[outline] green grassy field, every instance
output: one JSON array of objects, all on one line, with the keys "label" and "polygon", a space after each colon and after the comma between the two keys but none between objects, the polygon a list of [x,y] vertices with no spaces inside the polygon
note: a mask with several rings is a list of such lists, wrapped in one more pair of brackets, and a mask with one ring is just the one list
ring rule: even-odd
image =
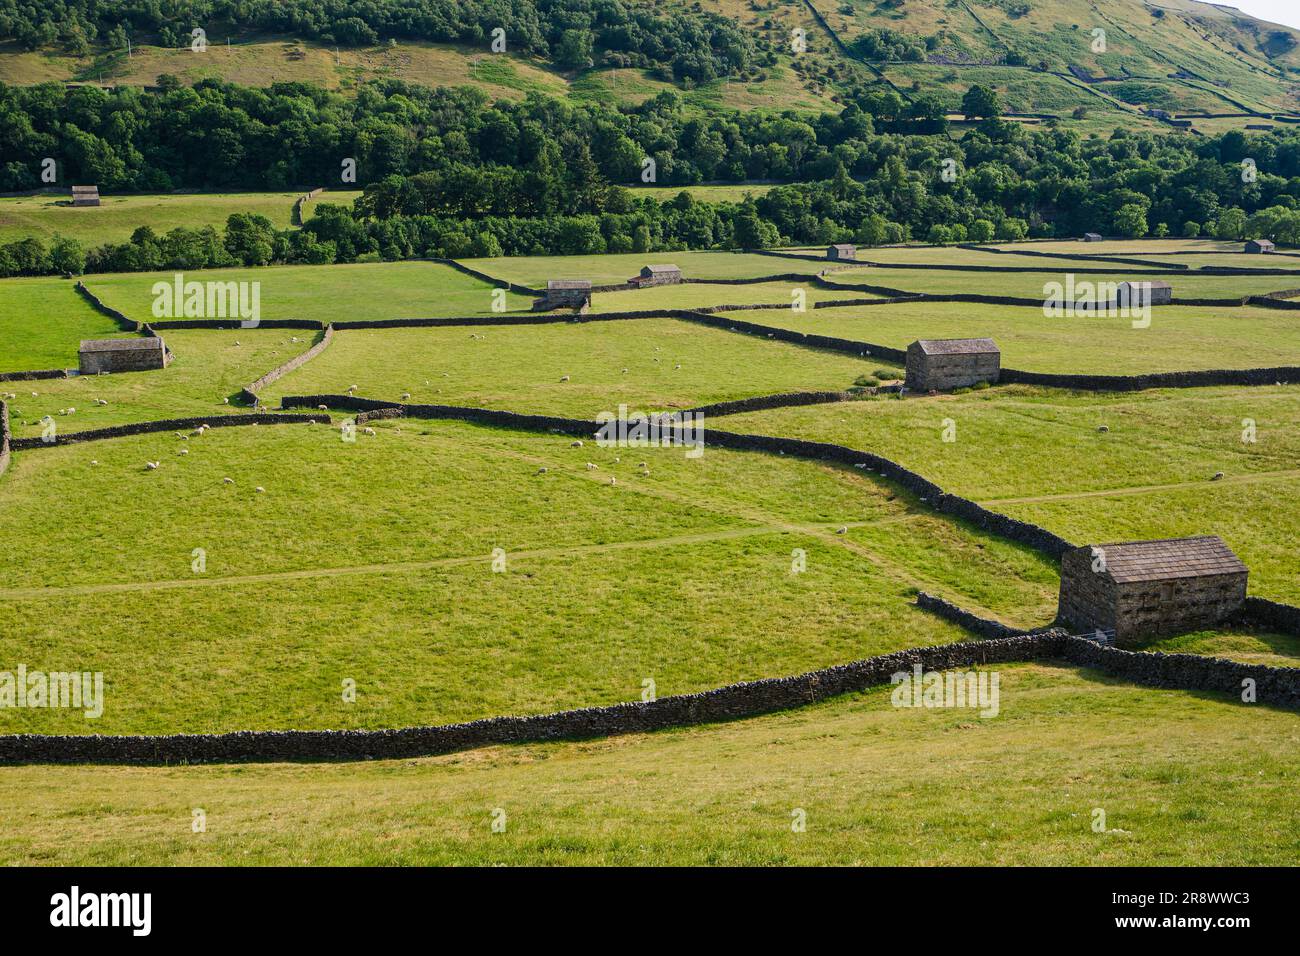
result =
[{"label": "green grassy field", "polygon": [[[442,422],[387,422],[349,444],[331,427],[302,425],[221,430],[184,441],[169,433],[20,453],[0,485],[0,561],[6,569],[0,616],[9,656],[51,669],[77,661],[106,674],[108,706],[98,722],[59,710],[4,710],[0,732],[154,732],[255,728],[393,727],[633,700],[648,676],[664,695],[805,670],[904,647],[962,639],[960,630],[910,606],[914,589],[938,590],[970,606],[1035,622],[1051,616],[1057,578],[1048,561],[1019,547],[955,525],[864,473],[774,456],[709,449],[695,460],[674,449],[571,447],[569,439]],[[341,702],[341,680],[351,677],[362,689],[357,705]],[[807,571],[790,573],[794,548],[807,551]],[[506,572],[492,573],[493,548],[507,552]],[[204,573],[192,571],[196,547],[207,552]]]},{"label": "green grassy field", "polygon": [[[72,207],[65,191],[18,197],[0,197],[0,243],[33,236],[48,240],[56,233],[79,241],[88,248],[111,242],[125,242],[140,226],[149,226],[160,235],[176,227],[197,228],[211,226],[221,230],[231,214],[244,213],[265,216],[280,230],[291,226],[292,208],[300,193],[195,193],[128,195],[103,194],[99,207]],[[350,205],[359,192],[326,192],[317,201]]]},{"label": "green grassy field", "polygon": [[119,337],[126,335],[114,321],[93,309],[74,289],[73,282],[61,279],[28,278],[0,280],[0,372],[77,368],[79,343],[82,339]]},{"label": "green grassy field", "polygon": [[[1220,534],[1250,567],[1252,592],[1290,603],[1300,599],[1294,556],[1300,544],[1300,527],[1295,510],[1286,504],[1300,489],[1300,389],[1294,386],[1176,390],[1100,395],[1006,386],[961,395],[888,399],[765,411],[716,419],[719,428],[836,442],[879,453],[907,465],[951,491],[973,498],[991,508],[1044,526],[1078,544],[1211,533]],[[1254,443],[1242,441],[1246,420],[1255,423]],[[955,423],[955,442],[942,441],[946,421]]]},{"label": "green grassy field", "polygon": [[843,389],[878,366],[850,356],[782,344],[668,318],[545,325],[339,331],[328,350],[271,386],[262,398],[275,403],[281,395],[340,394],[355,384],[359,395],[393,401],[408,393],[412,402],[471,405],[593,419],[601,411],[616,412],[620,403],[642,412],[691,407],[750,396],[800,390]]},{"label": "green grassy field", "polygon": [[1251,307],[1155,307],[1149,328],[1133,328],[1131,317],[1046,317],[1041,308],[928,302],[820,309],[797,313],[787,310],[725,313],[737,319],[770,326],[861,341],[902,349],[918,338],[993,337],[1001,349],[1003,366],[1034,371],[1109,374],[1294,365],[1300,352],[1300,327],[1288,312]]},{"label": "green grassy field", "polygon": [[[262,268],[210,270],[186,273],[186,278],[201,281],[237,281],[260,282],[261,319],[307,319],[333,321],[414,317],[493,315],[493,286],[438,263],[410,261],[325,267],[311,266],[278,266]],[[147,321],[152,315],[153,285],[160,280],[171,282],[174,272],[89,275],[84,281],[102,300],[133,318]],[[532,299],[508,292],[505,302],[507,311],[527,311]]]},{"label": "green grassy field", "polygon": [[[914,607],[919,588],[1020,628],[1044,625],[1056,614],[1056,562],[944,516],[870,472],[749,451],[572,447],[573,438],[435,420],[393,419],[344,442],[336,423],[224,429],[183,439],[172,432],[17,452],[0,482],[0,619],[7,667],[103,671],[107,693],[101,720],[60,709],[0,709],[0,733],[150,733],[398,727],[638,700],[648,678],[661,696],[817,668],[908,647],[972,639],[969,633]],[[352,764],[166,768],[0,767],[0,860],[11,863],[402,863],[1249,864],[1287,862],[1297,854],[1295,716],[1210,695],[1141,688],[1061,665],[1003,666],[1000,714],[891,708],[887,687],[768,717],[607,741],[482,749],[442,758]],[[1299,603],[1300,387],[1206,388],[1105,395],[998,385],[953,395],[888,397],[710,418],[706,427],[835,442],[888,456],[954,492],[1082,543],[1217,532],[1249,565],[1252,594]],[[570,416],[663,409],[898,377],[897,366],[671,319],[339,332],[326,350],[262,396],[329,392]],[[918,336],[994,335],[1008,367],[1107,373],[1294,363],[1300,341],[1288,313],[1258,309],[1157,309],[1148,330],[1122,319],[1045,319],[1041,309],[921,303],[832,309],[737,311],[738,320],[902,347]],[[176,359],[165,371],[10,384],[15,434],[33,436],[46,413],[65,431],[159,418],[239,412],[224,400],[317,339],[311,330],[163,330]],[[434,263],[220,270],[191,278],[260,281],[263,318],[343,319],[493,315],[490,285]],[[112,332],[63,279],[0,282],[0,367],[74,364],[78,339]],[[476,260],[483,272],[534,286],[556,276],[620,282],[649,262],[675,262],[697,278],[816,273],[826,263],[717,252]],[[596,311],[789,301],[794,282],[686,286],[595,295]],[[1150,641],[1145,648],[1300,667],[1300,638],[1228,627]],[[833,274],[843,282],[978,282],[1002,292],[1043,277],[879,268]],[[150,319],[153,283],[169,274],[90,276],[87,285],[127,316]],[[914,247],[878,251],[909,261],[1051,264],[1042,258]],[[809,303],[859,295],[807,287]],[[193,807],[207,811],[208,833],[189,832]],[[506,834],[489,831],[494,807],[509,814]],[[790,832],[793,809],[808,811],[807,833]],[[1107,809],[1108,833],[1091,831],[1095,807]],[[1175,256],[1210,243],[1161,249]]]},{"label": "green grassy field", "polygon": [[[1291,809],[1299,771],[1295,716],[1198,695],[1118,684],[1086,671],[1035,665],[1001,667],[1001,713],[983,720],[966,711],[893,709],[887,687],[799,710],[743,721],[597,742],[492,748],[440,758],[343,764],[162,768],[29,767],[0,769],[6,824],[0,834],[0,858],[18,864],[501,864],[1172,865],[1191,861],[1208,865],[1290,864],[1300,850],[1300,831]],[[206,811],[206,833],[191,833],[192,809]],[[792,812],[806,811],[806,832],[792,833]],[[505,833],[490,830],[496,808],[506,813]],[[1106,832],[1091,829],[1096,808],[1106,811]]]}]

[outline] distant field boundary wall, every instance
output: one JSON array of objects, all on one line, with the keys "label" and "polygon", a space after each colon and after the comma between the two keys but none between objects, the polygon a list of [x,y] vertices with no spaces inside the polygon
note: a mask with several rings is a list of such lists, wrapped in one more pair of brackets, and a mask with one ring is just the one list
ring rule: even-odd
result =
[{"label": "distant field boundary wall", "polygon": [[260,401],[258,394],[262,389],[298,368],[321,353],[333,341],[334,327],[328,325],[323,329],[320,339],[305,351],[265,374],[241,390],[240,398],[250,405],[257,406]]},{"label": "distant field boundary wall", "polygon": [[123,331],[140,332],[140,323],[127,317],[124,313],[106,305],[99,297],[88,289],[83,282],[77,281],[74,288],[99,312],[113,319]]},{"label": "distant field boundary wall", "polygon": [[1032,372],[1003,367],[1000,373],[998,384],[1022,384],[1078,390],[1109,392],[1136,391],[1161,388],[1191,388],[1232,385],[1259,386],[1300,383],[1300,365],[1266,368],[1182,371],[1124,376]]},{"label": "distant field boundary wall", "polygon": [[0,475],[4,474],[8,467],[11,459],[11,438],[8,405],[0,399]]},{"label": "distant field boundary wall", "polygon": [[171,431],[208,425],[212,428],[316,422],[323,424],[330,424],[330,415],[323,413],[312,415],[272,413],[201,416],[140,422],[76,432],[59,433],[52,442],[39,438],[12,438],[9,444],[13,451],[30,450],[152,433]]},{"label": "distant field boundary wall", "polygon": [[48,369],[46,370],[37,370],[0,373],[0,382],[59,379],[69,377],[67,369]]},{"label": "distant field boundary wall", "polygon": [[544,294],[541,290],[495,277],[450,258],[432,257],[422,261],[428,261],[446,265],[462,273],[490,284],[496,287],[503,287],[518,294],[536,297]]},{"label": "distant field boundary wall", "polygon": [[267,761],[326,761],[411,758],[437,755],[486,746],[600,738],[754,717],[792,709],[890,684],[894,675],[912,673],[918,665],[925,673],[1011,663],[1064,661],[1139,684],[1163,688],[1222,693],[1239,698],[1243,679],[1255,680],[1258,701],[1265,706],[1300,708],[1300,668],[1276,668],[1184,654],[1166,655],[1121,650],[1055,631],[911,649],[790,676],[735,683],[702,692],[531,716],[500,716],[456,724],[385,730],[303,731],[299,730],[136,736],[18,734],[0,736],[0,763],[162,764]]},{"label": "distant field boundary wall", "polygon": [[957,243],[954,247],[966,250],[982,252],[998,255],[1020,255],[1032,257],[1071,259],[1081,259],[1127,265],[1141,266],[1164,270],[1185,271],[1191,269],[1187,264],[1169,263],[1102,253],[1093,253],[1081,252],[1077,254],[1026,249],[1018,249],[1012,250],[995,248],[979,244]]}]

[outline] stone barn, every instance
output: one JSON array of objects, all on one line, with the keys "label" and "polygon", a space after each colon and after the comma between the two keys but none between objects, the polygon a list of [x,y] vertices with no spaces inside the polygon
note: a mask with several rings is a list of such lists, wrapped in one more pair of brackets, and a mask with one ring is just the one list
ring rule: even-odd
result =
[{"label": "stone barn", "polygon": [[1000,372],[1000,351],[992,339],[988,338],[971,339],[919,340],[912,343],[906,351],[906,388],[916,391],[943,391],[970,386],[982,382],[992,383],[998,380]]},{"label": "stone barn", "polygon": [[635,288],[640,288],[671,284],[678,284],[682,282],[682,275],[681,270],[678,266],[670,264],[663,265],[647,265],[642,268],[639,275],[628,280],[628,284]]},{"label": "stone barn", "polygon": [[1266,239],[1253,239],[1246,242],[1244,249],[1244,253],[1255,254],[1266,254],[1275,252],[1275,245],[1273,241]]},{"label": "stone barn", "polygon": [[1172,288],[1169,282],[1159,280],[1143,280],[1139,281],[1127,281],[1119,284],[1117,288],[1117,298],[1116,305],[1122,307],[1140,307],[1148,305],[1166,305],[1172,303]]},{"label": "stone barn", "polygon": [[1103,235],[1093,232],[1084,233],[1083,241],[1088,242],[1099,242],[1103,241]]},{"label": "stone barn", "polygon": [[590,280],[579,280],[553,279],[548,281],[544,295],[533,303],[532,311],[545,311],[560,308],[569,308],[582,313],[589,309],[591,302],[592,284]]},{"label": "stone barn", "polygon": [[827,249],[826,254],[827,259],[833,261],[852,261],[856,260],[856,245],[843,243],[830,245]]},{"label": "stone barn", "polygon": [[160,337],[142,337],[100,340],[83,340],[80,345],[79,356],[79,371],[83,375],[164,369],[171,361],[171,355]]},{"label": "stone barn", "polygon": [[100,206],[100,198],[97,185],[89,186],[71,186],[72,205],[75,207]]},{"label": "stone barn", "polygon": [[1215,626],[1235,614],[1245,599],[1248,569],[1217,535],[1186,538],[1118,543],[1075,548],[1062,557],[1058,622],[1082,632],[1113,631],[1117,642],[1169,635]]}]

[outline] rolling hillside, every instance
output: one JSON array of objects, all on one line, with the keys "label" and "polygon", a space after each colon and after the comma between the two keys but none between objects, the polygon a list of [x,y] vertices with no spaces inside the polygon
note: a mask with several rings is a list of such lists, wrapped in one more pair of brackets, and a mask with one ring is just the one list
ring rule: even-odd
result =
[{"label": "rolling hillside", "polygon": [[1199,133],[1272,122],[1277,113],[1300,115],[1300,31],[1259,21],[1229,7],[1186,0],[1099,0],[1085,4],[1054,0],[703,0],[664,5],[681,16],[718,13],[756,39],[758,62],[729,78],[695,82],[632,64],[621,69],[597,43],[585,68],[562,67],[537,56],[485,54],[479,47],[384,38],[375,46],[341,46],[291,37],[213,33],[210,48],[198,55],[185,46],[164,49],[155,38],[139,36],[131,56],[101,43],[75,55],[55,45],[34,50],[0,42],[0,81],[21,85],[51,81],[154,86],[167,73],[189,83],[213,76],[252,86],[295,80],[348,91],[372,79],[392,78],[430,85],[477,85],[491,96],[518,99],[530,92],[635,103],[676,85],[699,110],[759,109],[832,110],[863,88],[889,86],[906,99],[933,95],[955,114],[966,87],[979,82],[1000,91],[1007,109],[1033,123],[1058,119],[1096,131],[1123,123],[1148,127],[1187,117]]}]

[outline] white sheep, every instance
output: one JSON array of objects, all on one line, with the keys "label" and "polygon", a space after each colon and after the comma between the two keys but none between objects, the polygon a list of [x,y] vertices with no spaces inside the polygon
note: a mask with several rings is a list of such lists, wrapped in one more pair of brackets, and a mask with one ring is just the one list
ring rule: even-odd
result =
[{"label": "white sheep", "polygon": [[178,454],[183,455],[188,455],[189,451],[185,448],[181,448],[183,449],[179,449]]},{"label": "white sheep", "polygon": [[227,477],[223,477],[223,484],[234,484],[234,479]]},{"label": "white sheep", "polygon": [[578,448],[583,447],[584,444],[582,440],[576,440],[570,443],[570,447],[574,448]]},{"label": "white sheep", "polygon": [[257,486],[254,490],[258,493],[265,493],[265,488],[261,486]]},{"label": "white sheep", "polygon": [[367,427],[363,429],[363,434],[370,436],[374,436],[378,433],[371,427]]},{"label": "white sheep", "polygon": [[586,466],[587,470],[595,470],[599,467],[595,464],[587,461]]},{"label": "white sheep", "polygon": [[156,470],[159,466],[159,462],[155,461],[146,461],[145,466],[146,470]]},{"label": "white sheep", "polygon": [[570,377],[569,375],[565,375],[560,378],[560,382],[566,382],[570,381]]}]

